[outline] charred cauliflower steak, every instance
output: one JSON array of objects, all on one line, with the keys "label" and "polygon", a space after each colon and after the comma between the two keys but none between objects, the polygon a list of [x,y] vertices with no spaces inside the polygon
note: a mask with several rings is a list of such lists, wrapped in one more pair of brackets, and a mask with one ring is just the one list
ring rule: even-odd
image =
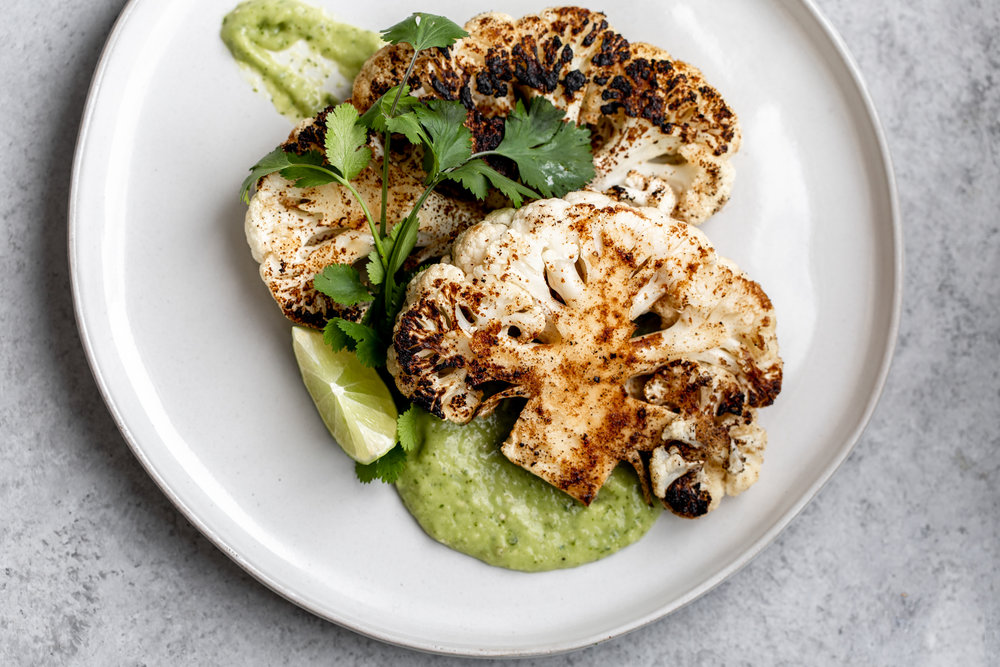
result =
[{"label": "charred cauliflower steak", "polygon": [[577,191],[564,198],[537,201],[520,209],[497,211],[456,238],[450,257],[420,273],[411,283],[395,328],[387,366],[404,394],[436,415],[461,424],[494,408],[502,398],[528,399],[502,450],[506,457],[588,505],[620,460],[635,466],[648,497],[650,490],[677,514],[694,518],[715,508],[723,495],[739,493],[755,481],[767,437],[756,421],[756,408],[772,403],[781,388],[782,364],[778,355],[773,307],[761,288],[729,261],[718,256],[702,232],[653,208],[634,208],[597,193]]},{"label": "charred cauliflower steak", "polygon": [[[541,95],[566,112],[566,119],[591,128],[596,176],[589,187],[629,203],[656,207],[692,224],[701,223],[726,204],[732,187],[733,171],[729,159],[739,148],[741,137],[738,119],[715,88],[711,87],[697,68],[673,58],[662,48],[642,43],[632,44],[610,28],[604,14],[576,7],[560,7],[517,19],[498,13],[479,14],[464,26],[469,35],[448,48],[421,52],[408,82],[414,95],[462,101],[471,114],[469,125],[476,138],[476,151],[494,149],[502,137],[502,120],[519,100]],[[385,46],[368,60],[354,83],[353,98],[360,109],[367,109],[387,90],[404,77],[413,52],[408,44]]]},{"label": "charred cauliflower steak", "polygon": [[[349,190],[335,183],[299,189],[276,172],[260,179],[245,218],[245,233],[254,259],[260,264],[259,273],[286,317],[298,323],[321,328],[329,317],[337,316],[356,319],[360,312],[358,308],[345,309],[313,288],[313,277],[331,263],[352,264],[365,260],[375,246],[363,210]],[[450,197],[433,192],[418,213],[417,260],[440,256],[458,233],[467,226],[482,219],[485,211],[480,203]],[[401,221],[416,203],[424,189],[424,174],[417,155],[411,155],[390,161],[387,220]],[[378,211],[381,204],[381,167],[382,145],[374,135],[368,140],[374,158],[353,183],[371,211]],[[286,151],[323,151],[327,110],[299,125],[283,146]]]}]

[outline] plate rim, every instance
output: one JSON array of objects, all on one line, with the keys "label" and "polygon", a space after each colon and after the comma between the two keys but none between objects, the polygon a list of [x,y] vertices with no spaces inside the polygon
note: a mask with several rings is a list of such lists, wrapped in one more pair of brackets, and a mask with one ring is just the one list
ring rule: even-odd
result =
[{"label": "plate rim", "polygon": [[89,333],[79,278],[78,244],[81,214],[78,202],[82,186],[82,164],[89,144],[90,130],[107,71],[119,42],[137,8],[151,0],[127,0],[108,35],[90,83],[75,145],[68,205],[68,260],[75,322],[87,362],[108,411],[129,448],[152,480],[167,498],[198,531],[237,565],[274,593],[314,615],[364,636],[397,646],[440,655],[478,657],[524,657],[554,655],[586,648],[632,632],[664,618],[701,597],[750,563],[767,548],[817,495],[851,454],[867,428],[882,397],[895,354],[900,325],[903,295],[904,243],[895,174],[885,130],[856,61],[840,34],[812,0],[777,0],[780,5],[802,7],[832,47],[849,76],[853,91],[862,102],[864,118],[876,140],[888,209],[893,262],[891,311],[887,328],[880,346],[881,359],[874,383],[861,417],[835,456],[817,478],[786,512],[746,550],[695,588],[652,613],[593,635],[583,641],[557,642],[548,645],[515,649],[471,649],[388,635],[362,626],[318,608],[292,590],[281,585],[265,572],[248,561],[188,505],[153,465],[129,428],[98,362],[94,342]]}]

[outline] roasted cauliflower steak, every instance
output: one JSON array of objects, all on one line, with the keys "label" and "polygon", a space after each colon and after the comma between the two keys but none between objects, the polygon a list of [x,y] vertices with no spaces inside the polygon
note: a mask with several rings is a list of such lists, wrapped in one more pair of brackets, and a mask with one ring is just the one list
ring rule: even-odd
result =
[{"label": "roasted cauliflower steak", "polygon": [[[697,68],[672,57],[666,50],[646,43],[633,44],[610,28],[604,14],[576,7],[558,7],[517,19],[502,13],[479,14],[464,26],[469,35],[448,48],[422,51],[407,82],[413,95],[460,101],[471,111],[469,126],[476,138],[476,151],[494,148],[502,137],[502,120],[518,101],[541,95],[566,112],[566,119],[591,128],[596,176],[588,187],[632,204],[656,207],[688,223],[700,224],[721,208],[729,198],[734,174],[729,158],[739,150],[741,135],[737,116]],[[354,82],[352,97],[363,111],[405,76],[414,50],[406,43],[384,47],[369,59]]]},{"label": "roasted cauliflower steak", "polygon": [[519,397],[527,401],[502,449],[504,456],[588,505],[620,460],[635,466],[648,497],[651,492],[681,516],[695,517],[715,508],[724,495],[739,493],[755,481],[767,437],[756,421],[756,409],[771,403],[781,389],[782,364],[778,354],[773,307],[762,289],[716,251],[702,232],[653,208],[636,208],[586,190],[493,213],[458,236],[449,256],[412,280],[395,327],[387,365],[402,393],[437,416],[461,423],[492,410],[504,398]]}]

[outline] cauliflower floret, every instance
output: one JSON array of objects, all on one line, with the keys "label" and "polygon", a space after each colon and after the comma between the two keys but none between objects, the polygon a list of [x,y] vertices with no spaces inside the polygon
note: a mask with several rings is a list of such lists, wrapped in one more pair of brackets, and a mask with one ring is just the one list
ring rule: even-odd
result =
[{"label": "cauliflower floret", "polygon": [[738,151],[741,140],[738,119],[717,91],[706,83],[700,71],[685,63],[672,59],[665,50],[640,42],[630,46],[631,56],[628,61],[607,67],[594,79],[609,81],[607,87],[589,89],[578,120],[594,128],[594,157],[597,176],[589,187],[618,194],[630,177],[649,179],[644,192],[654,191],[660,183],[666,182],[675,195],[672,209],[662,208],[677,218],[696,225],[705,221],[727,202],[735,174],[729,158]]},{"label": "cauliflower floret", "polygon": [[675,512],[684,516],[698,516],[715,508],[723,495],[738,495],[757,480],[766,444],[766,432],[757,425],[756,414],[739,379],[730,369],[683,357],[667,364],[643,380],[642,397],[649,402],[669,409],[677,415],[664,431],[662,444],[654,450],[650,463],[650,473],[655,495],[665,498]]},{"label": "cauliflower floret", "polygon": [[[703,233],[652,208],[633,208],[596,193],[579,191],[564,198],[537,201],[519,210],[499,210],[458,236],[449,257],[420,274],[410,285],[395,328],[387,365],[402,393],[437,415],[462,424],[510,396],[528,399],[502,450],[505,456],[588,505],[620,460],[634,465],[648,493],[646,461],[653,452],[654,490],[673,511],[689,517],[711,510],[725,493],[737,493],[752,482],[764,444],[753,409],[771,403],[780,389],[782,366],[778,354],[772,305],[758,285],[717,254]],[[681,463],[664,468],[665,457]]]},{"label": "cauliflower floret", "polygon": [[[596,175],[589,188],[634,204],[654,206],[694,225],[703,222],[727,202],[734,177],[729,158],[738,151],[741,137],[738,119],[719,94],[694,67],[672,58],[666,50],[644,43],[632,44],[608,27],[604,14],[575,7],[560,7],[516,19],[501,13],[480,14],[464,26],[470,34],[448,49],[421,52],[409,80],[414,95],[462,101],[472,112],[469,126],[476,138],[476,150],[492,150],[502,138],[502,123],[494,122],[514,109],[515,101],[541,95],[566,112],[566,119],[591,128]],[[368,61],[355,81],[353,95],[360,109],[367,109],[383,92],[404,76],[413,50],[407,44],[384,47]]]},{"label": "cauliflower floret", "polygon": [[[253,257],[259,264],[260,275],[285,315],[293,321],[320,328],[328,318],[334,315],[356,320],[362,310],[357,307],[345,308],[313,289],[313,277],[332,263],[353,264],[365,261],[375,246],[363,210],[350,191],[335,183],[299,189],[275,172],[260,180],[245,217],[245,232]],[[484,215],[483,205],[432,192],[418,213],[417,260],[440,256],[458,233]],[[418,154],[411,154],[406,160],[390,160],[387,220],[391,223],[402,220],[415,204],[425,187]],[[372,162],[352,183],[375,216],[381,207],[381,143],[374,137],[368,142],[373,154]],[[285,145],[286,150],[323,152],[326,110],[314,118],[305,121],[294,130]]]}]

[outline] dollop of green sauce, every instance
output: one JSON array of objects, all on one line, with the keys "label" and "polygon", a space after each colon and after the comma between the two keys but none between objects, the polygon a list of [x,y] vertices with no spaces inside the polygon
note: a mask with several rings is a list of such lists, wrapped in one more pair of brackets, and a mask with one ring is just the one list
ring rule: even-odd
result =
[{"label": "dollop of green sauce", "polygon": [[[338,102],[333,93],[322,87],[334,66],[348,83],[354,80],[367,58],[384,44],[376,33],[336,21],[320,9],[294,0],[249,0],[240,4],[224,17],[220,36],[236,60],[260,76],[277,111],[294,120],[312,116],[328,105]],[[290,63],[287,58],[278,57],[300,41],[307,46],[307,55]]]},{"label": "dollop of green sauce", "polygon": [[624,466],[618,467],[589,508],[527,471],[509,462],[498,449],[517,416],[517,411],[506,405],[488,417],[460,426],[426,415],[421,418],[422,447],[410,457],[395,486],[406,507],[430,536],[449,547],[498,567],[524,571],[541,571],[571,567],[598,560],[640,539],[650,529],[662,510],[645,503],[635,473]]}]

